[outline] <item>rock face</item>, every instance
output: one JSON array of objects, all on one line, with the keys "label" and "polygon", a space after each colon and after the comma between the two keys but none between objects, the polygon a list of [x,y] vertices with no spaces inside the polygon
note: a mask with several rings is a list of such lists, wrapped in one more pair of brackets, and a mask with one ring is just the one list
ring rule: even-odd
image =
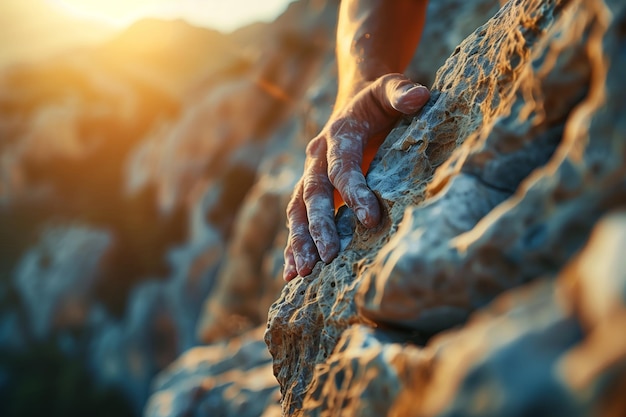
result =
[{"label": "rock face", "polygon": [[[552,0],[509,0],[495,15],[460,44],[437,73],[430,102],[418,115],[398,126],[385,141],[367,176],[369,185],[378,193],[387,215],[378,230],[367,230],[357,225],[347,248],[329,265],[318,265],[310,276],[290,281],[270,310],[265,338],[274,360],[274,372],[281,386],[283,415],[421,415],[623,415],[625,404],[615,394],[624,383],[626,336],[614,326],[622,326],[626,295],[619,241],[624,239],[624,213],[603,219],[579,257],[568,263],[585,245],[599,219],[626,203],[626,126],[619,116],[626,92],[619,78],[626,72],[625,34],[626,8],[620,1]],[[350,230],[355,221],[347,210],[336,218],[340,228]],[[441,331],[463,325],[462,329],[438,335]],[[491,303],[488,309],[469,315]]]},{"label": "rock face", "polygon": [[197,347],[188,351],[155,379],[155,392],[146,407],[144,415],[148,417],[201,416],[281,416],[281,410],[279,402],[280,396],[276,382],[271,370],[271,358],[262,340],[263,328],[258,328],[238,338],[204,347]]},{"label": "rock face", "polygon": [[[357,324],[345,331],[328,361],[316,368],[315,381],[304,402],[304,415],[320,415],[341,408],[346,415],[374,416],[385,415],[403,416],[446,415],[496,416],[553,415],[581,416],[594,415],[622,416],[626,409],[623,400],[614,395],[623,384],[626,344],[618,329],[625,323],[623,294],[626,286],[619,246],[626,237],[626,211],[620,211],[601,219],[584,251],[556,277],[545,277],[523,288],[513,290],[497,299],[487,308],[474,315],[463,328],[433,337],[424,348],[404,342],[407,336]],[[602,271],[596,266],[599,258],[603,259]]]}]

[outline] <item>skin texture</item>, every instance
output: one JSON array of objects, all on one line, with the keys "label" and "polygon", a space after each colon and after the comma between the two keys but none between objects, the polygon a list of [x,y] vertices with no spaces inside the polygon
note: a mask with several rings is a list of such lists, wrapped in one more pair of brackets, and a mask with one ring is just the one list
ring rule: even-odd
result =
[{"label": "skin texture", "polygon": [[424,23],[427,0],[343,0],[340,7],[337,37],[337,60],[339,68],[339,87],[333,113],[323,129],[307,146],[304,172],[295,189],[287,208],[289,235],[285,253],[284,279],[288,281],[299,275],[308,276],[319,259],[327,263],[337,256],[340,245],[334,221],[335,208],[334,191],[338,193],[364,226],[373,228],[381,221],[381,211],[377,198],[367,186],[362,169],[364,153],[374,153],[380,142],[402,115],[416,113],[430,97],[427,88],[414,83],[402,74],[411,59],[418,44]]}]

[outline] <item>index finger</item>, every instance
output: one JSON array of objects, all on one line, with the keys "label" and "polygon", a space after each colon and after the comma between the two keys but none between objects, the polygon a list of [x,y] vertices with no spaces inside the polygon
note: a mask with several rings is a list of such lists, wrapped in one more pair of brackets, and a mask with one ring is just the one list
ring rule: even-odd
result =
[{"label": "index finger", "polygon": [[347,117],[334,123],[330,130],[327,160],[328,160],[328,178],[349,207],[353,209],[360,222],[367,227],[374,227],[380,222],[380,209],[378,201],[375,195],[367,186],[366,181],[361,169],[364,147],[367,137],[369,126],[368,121],[361,121]]}]

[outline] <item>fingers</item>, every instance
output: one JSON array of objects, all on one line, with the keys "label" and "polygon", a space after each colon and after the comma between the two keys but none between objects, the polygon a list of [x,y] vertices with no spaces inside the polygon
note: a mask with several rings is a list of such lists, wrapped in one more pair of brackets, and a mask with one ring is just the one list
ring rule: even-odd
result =
[{"label": "fingers", "polygon": [[307,276],[320,259],[327,263],[337,256],[340,244],[334,220],[333,186],[335,188],[363,225],[370,228],[375,227],[381,220],[381,211],[377,197],[367,186],[361,167],[364,149],[369,139],[377,134],[388,132],[401,114],[411,114],[417,112],[429,99],[428,89],[411,81],[402,74],[388,74],[380,78],[355,96],[349,105],[331,119],[322,133],[308,145],[304,175],[298,184],[287,209],[289,233],[288,243],[284,253],[285,257],[284,279],[288,281],[298,275]]},{"label": "fingers", "polygon": [[428,89],[421,85],[404,86],[402,90],[396,90],[391,98],[391,104],[396,110],[404,114],[413,114],[422,108],[426,103],[430,97],[430,93]]},{"label": "fingers", "polygon": [[353,209],[359,221],[367,227],[375,227],[380,221],[380,209],[378,201],[375,195],[367,186],[364,175],[361,170],[361,165],[363,154],[364,143],[369,134],[371,126],[367,121],[356,118],[350,119],[346,118],[330,129],[329,146],[327,154],[328,164],[328,177],[332,184],[336,188],[347,205]]},{"label": "fingers", "polygon": [[307,149],[307,160],[304,174],[295,191],[287,209],[288,224],[289,230],[288,244],[285,250],[285,264],[283,276],[286,281],[293,279],[296,275],[306,276],[311,272],[317,261],[321,259],[327,263],[336,257],[339,251],[340,243],[334,220],[333,187],[327,176],[326,149],[326,143],[324,137],[319,137],[311,141]]},{"label": "fingers", "polygon": [[332,152],[329,157],[329,162],[331,167],[329,170],[329,177],[332,183],[336,188],[347,205],[352,208],[359,221],[365,226],[369,228],[375,227],[380,221],[380,209],[378,201],[373,192],[368,188],[360,167],[360,163],[354,163],[343,160],[345,152]]},{"label": "fingers", "polygon": [[303,198],[303,181],[301,180],[296,187],[294,194],[287,208],[287,217],[289,232],[287,248],[285,251],[285,260],[284,279],[289,280],[296,276],[293,272],[293,265],[299,275],[304,276],[309,275],[315,264],[320,258],[312,238],[309,232],[309,225],[305,206]]},{"label": "fingers", "polygon": [[283,275],[283,279],[288,282],[297,276],[297,270],[295,265],[295,261],[292,249],[290,242],[286,247],[284,251],[284,259],[285,261]]},{"label": "fingers", "polygon": [[429,90],[423,86],[414,83],[402,74],[389,74],[379,78],[355,98],[353,106],[332,124],[328,133],[328,177],[343,199],[354,211],[360,222],[367,227],[375,227],[380,221],[381,214],[379,204],[375,195],[367,186],[361,167],[364,147],[370,138],[382,132],[387,132],[402,114],[411,114],[419,110],[429,100]]},{"label": "fingers", "polygon": [[340,243],[334,220],[334,204],[333,187],[328,178],[326,156],[326,144],[323,137],[319,137],[310,142],[307,148],[307,164],[303,178],[303,198],[306,208],[310,234],[318,251],[320,257],[326,264],[335,258],[339,251]]}]

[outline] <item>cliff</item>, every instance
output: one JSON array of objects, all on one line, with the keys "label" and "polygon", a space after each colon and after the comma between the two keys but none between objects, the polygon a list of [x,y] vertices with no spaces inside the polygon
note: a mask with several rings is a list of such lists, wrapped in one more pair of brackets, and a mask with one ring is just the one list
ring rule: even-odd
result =
[{"label": "cliff", "polygon": [[624,125],[618,116],[626,95],[619,78],[625,73],[624,36],[626,9],[620,1],[509,1],[486,23],[479,27],[458,46],[437,73],[430,102],[420,113],[396,127],[386,140],[366,178],[385,208],[385,221],[376,231],[363,229],[348,210],[336,219],[349,244],[330,265],[318,265],[311,275],[288,283],[270,310],[265,338],[273,358],[273,370],[281,386],[283,415],[421,415],[624,415],[626,406],[617,393],[624,383],[626,335],[617,330],[624,325],[625,284],[618,242],[624,238],[626,183]]}]

